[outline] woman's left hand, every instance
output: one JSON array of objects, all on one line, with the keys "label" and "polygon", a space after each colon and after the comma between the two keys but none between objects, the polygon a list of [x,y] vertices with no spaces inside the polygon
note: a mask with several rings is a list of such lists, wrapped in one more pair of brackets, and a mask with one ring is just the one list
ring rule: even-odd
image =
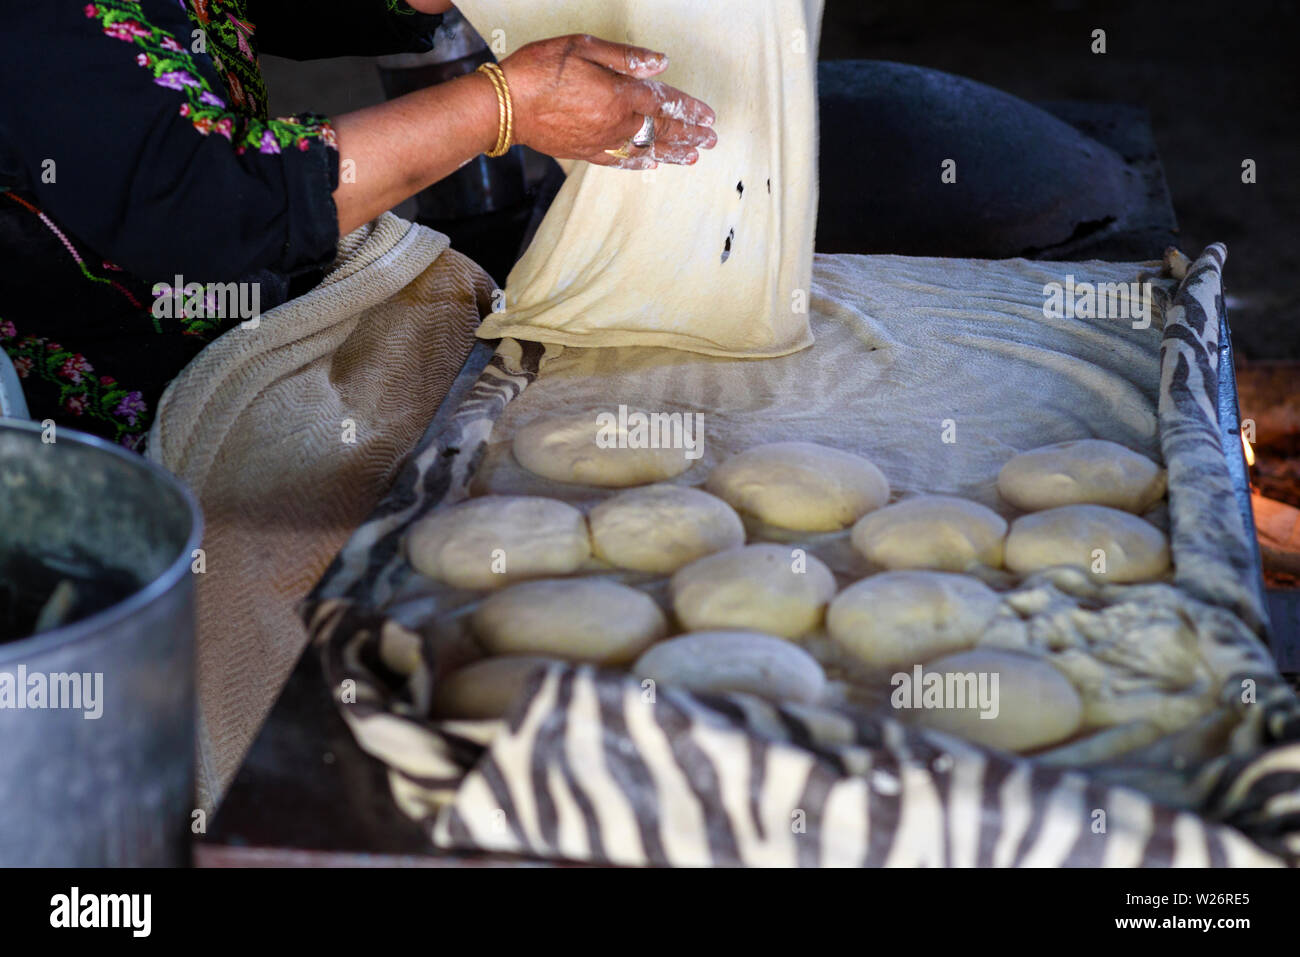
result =
[{"label": "woman's left hand", "polygon": [[437,14],[444,13],[451,9],[453,5],[452,0],[406,0],[407,4],[412,8],[418,12],[428,14]]}]

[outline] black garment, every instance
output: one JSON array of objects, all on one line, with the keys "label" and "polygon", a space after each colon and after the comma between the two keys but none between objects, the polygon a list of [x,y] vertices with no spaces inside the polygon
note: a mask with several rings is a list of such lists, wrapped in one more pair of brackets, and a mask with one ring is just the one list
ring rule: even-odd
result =
[{"label": "black garment", "polygon": [[[332,259],[338,237],[333,192],[338,182],[338,154],[329,122],[315,115],[270,120],[256,59],[258,49],[295,58],[430,50],[440,17],[416,13],[401,0],[47,0],[35,4],[4,0],[4,31],[0,47],[0,342],[17,366],[31,414],[139,447],[164,387],[205,344],[248,316],[230,314],[227,283],[241,283],[242,303],[266,311],[314,284]],[[186,294],[177,299],[167,293],[179,275]]]}]

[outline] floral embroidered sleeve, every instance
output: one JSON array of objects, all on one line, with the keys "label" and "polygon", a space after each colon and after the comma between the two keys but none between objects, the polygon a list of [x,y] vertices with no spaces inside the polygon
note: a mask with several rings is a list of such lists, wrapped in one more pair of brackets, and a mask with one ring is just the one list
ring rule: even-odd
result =
[{"label": "floral embroidered sleeve", "polygon": [[[0,351],[15,365],[32,417],[92,432],[139,450],[168,383],[209,342],[245,320],[313,287],[332,260],[338,239],[333,192],[339,181],[339,159],[333,128],[319,115],[271,118],[256,55],[260,49],[296,57],[428,50],[440,18],[416,13],[402,0],[16,0],[6,4],[0,42],[0,226]],[[206,306],[221,287],[238,290],[239,310]]]},{"label": "floral embroidered sleeve", "polygon": [[434,32],[441,22],[441,15],[418,13],[403,0],[247,0],[248,13],[257,30],[258,41],[263,52],[301,60],[347,55],[378,55],[407,52],[422,52],[432,49]]},{"label": "floral embroidered sleeve", "polygon": [[[0,105],[0,183],[23,191],[61,225],[126,270],[152,281],[183,274],[202,282],[230,281],[263,271],[292,276],[329,264],[337,241],[337,215],[331,195],[338,182],[338,157],[331,126],[320,116],[268,119],[250,39],[253,30],[241,0],[192,0],[196,20],[182,0],[59,0],[15,5],[7,12],[0,68],[0,89],[24,91]],[[231,53],[213,30],[211,47],[203,14],[240,34]]]}]

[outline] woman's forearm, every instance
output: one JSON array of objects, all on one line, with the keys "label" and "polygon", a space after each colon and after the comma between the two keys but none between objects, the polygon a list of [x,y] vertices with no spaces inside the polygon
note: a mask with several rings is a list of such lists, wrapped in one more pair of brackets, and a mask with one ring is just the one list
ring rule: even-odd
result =
[{"label": "woman's forearm", "polygon": [[[511,140],[553,157],[645,170],[663,162],[691,165],[717,142],[713,112],[706,104],[653,78],[668,67],[665,54],[576,34],[530,43],[500,62],[509,90],[514,121]],[[476,155],[494,148],[500,131],[501,111],[495,85],[484,73],[475,72],[333,120],[340,153],[340,182],[334,194],[342,236],[459,169]],[[648,118],[654,122],[653,143],[633,144]]]},{"label": "woman's forearm", "polygon": [[476,155],[492,148],[498,136],[499,112],[498,101],[492,82],[484,75],[476,73],[402,96],[392,101],[333,118],[340,154],[340,183],[333,195],[338,213],[340,236],[348,233],[460,168]]}]

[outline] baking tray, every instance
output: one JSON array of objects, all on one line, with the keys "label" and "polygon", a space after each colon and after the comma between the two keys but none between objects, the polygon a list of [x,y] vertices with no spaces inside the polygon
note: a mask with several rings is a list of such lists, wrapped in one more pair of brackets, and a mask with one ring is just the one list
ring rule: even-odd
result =
[{"label": "baking tray", "polygon": [[[392,594],[392,567],[400,561],[401,534],[411,521],[468,484],[496,415],[534,378],[544,349],[535,343],[505,343],[499,350],[481,342],[472,352],[443,405],[388,498],[341,553],[305,605],[304,614],[335,692],[358,673],[390,680],[387,690],[362,681],[363,695],[343,704],[343,713],[355,729],[369,724],[362,745],[391,765],[390,780],[400,804],[444,847],[484,848],[448,803],[473,784],[497,792],[509,770],[494,766],[489,748],[502,729],[462,723],[429,736],[419,700],[406,678],[389,669],[385,657],[410,640],[409,632],[390,621],[380,610]],[[1214,355],[1213,403],[1219,417],[1212,427],[1240,528],[1252,529],[1248,477],[1241,449],[1227,322],[1219,295],[1211,326],[1190,337]],[[851,731],[851,749],[865,750],[867,762],[888,755],[896,767],[912,762],[928,748],[944,759],[953,759],[951,744],[885,727]],[[1235,588],[1214,597],[1261,636],[1267,633],[1258,553],[1251,536],[1245,536],[1246,557],[1235,572]],[[564,675],[548,674],[530,689],[529,705],[512,718],[512,732],[540,699],[561,689],[570,696],[589,690],[605,708],[608,689],[592,668],[574,668]],[[623,863],[638,863],[589,844],[583,854],[566,853],[564,848],[537,846],[508,806],[498,809],[509,821],[505,840],[486,849]],[[778,708],[777,718],[788,722],[800,748],[832,761],[832,781],[855,777],[852,762],[819,739],[818,734],[844,734],[844,728],[812,728],[807,717]],[[1225,862],[1241,856],[1239,837],[1207,818],[1197,821],[1205,860]],[[746,743],[745,717],[696,702],[689,699],[676,717],[684,724],[729,720],[740,744]],[[990,774],[1025,772],[1024,762],[962,752],[957,763],[975,761]],[[1050,788],[1031,767],[1029,805],[1049,799],[1063,784],[1060,770],[1052,770]],[[741,849],[706,844],[707,863],[752,863]],[[1276,720],[1258,722],[1275,730],[1291,728],[1294,699],[1269,701]],[[1221,247],[1212,247],[1194,265],[1217,283],[1222,264]],[[794,863],[827,863],[805,843],[795,854]],[[394,750],[374,746],[376,723],[394,735]],[[894,822],[891,847],[907,844],[907,829],[901,819]],[[1080,863],[1085,857],[1067,847],[1055,863]],[[418,766],[399,767],[413,748],[424,751]],[[681,863],[661,848],[646,863]],[[1232,809],[1219,807],[1216,817],[1232,820]],[[1074,786],[1087,789],[1089,783],[1081,778]],[[540,749],[532,759],[546,761]]]}]

